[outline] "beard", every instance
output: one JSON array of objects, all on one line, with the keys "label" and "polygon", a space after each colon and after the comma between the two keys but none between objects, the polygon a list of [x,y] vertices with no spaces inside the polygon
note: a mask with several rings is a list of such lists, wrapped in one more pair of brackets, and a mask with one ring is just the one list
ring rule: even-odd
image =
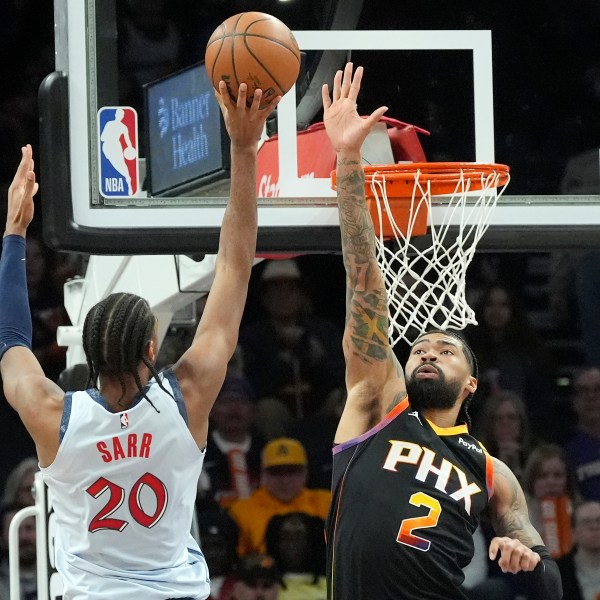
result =
[{"label": "beard", "polygon": [[449,409],[453,408],[459,397],[462,385],[457,381],[448,382],[441,370],[437,370],[439,377],[436,379],[416,379],[416,373],[417,369],[414,370],[410,378],[406,382],[406,389],[410,405],[419,410],[428,409]]}]

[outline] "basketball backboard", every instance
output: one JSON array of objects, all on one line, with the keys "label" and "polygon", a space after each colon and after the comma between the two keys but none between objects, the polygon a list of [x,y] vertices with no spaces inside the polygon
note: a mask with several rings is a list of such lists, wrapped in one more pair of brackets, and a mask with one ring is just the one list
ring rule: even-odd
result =
[{"label": "basketball backboard", "polygon": [[[597,146],[588,147],[585,194],[573,194],[565,183],[568,170],[577,171],[577,154],[545,152],[531,130],[524,137],[510,118],[522,118],[518,125],[523,129],[523,107],[511,111],[511,101],[522,102],[524,67],[534,72],[542,67],[531,63],[532,58],[543,61],[548,54],[529,48],[528,65],[520,65],[515,57],[523,41],[508,16],[497,17],[492,10],[473,8],[442,27],[439,15],[410,13],[403,22],[383,1],[362,12],[357,30],[293,30],[308,59],[307,76],[316,71],[311,61],[328,52],[341,56],[340,68],[347,57],[366,68],[358,109],[365,114],[381,104],[389,105],[389,115],[431,130],[431,136],[423,142],[429,160],[504,162],[513,168],[512,183],[500,202],[481,247],[509,250],[594,244],[600,216],[600,163]],[[57,72],[42,86],[42,173],[46,199],[44,221],[46,239],[54,248],[112,254],[139,254],[215,252],[220,224],[227,198],[227,181],[189,188],[183,195],[149,195],[143,188],[145,170],[144,139],[138,138],[139,190],[111,195],[102,187],[99,114],[108,107],[130,107],[121,83],[126,51],[121,43],[120,15],[114,1],[55,0]],[[337,252],[339,248],[336,200],[327,177],[312,177],[298,172],[296,130],[298,95],[294,89],[285,96],[278,109],[279,156],[278,195],[259,198],[259,252]],[[198,61],[197,56],[180,56],[176,71]],[[320,94],[318,81],[304,93]],[[548,168],[538,166],[547,159]],[[512,47],[507,41],[513,33]]]}]

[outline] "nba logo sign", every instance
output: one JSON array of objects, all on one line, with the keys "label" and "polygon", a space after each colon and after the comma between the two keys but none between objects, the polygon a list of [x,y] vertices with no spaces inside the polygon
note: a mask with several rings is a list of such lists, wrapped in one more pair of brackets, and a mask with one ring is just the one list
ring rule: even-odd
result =
[{"label": "nba logo sign", "polygon": [[138,127],[136,111],[130,107],[102,107],[98,112],[99,166],[99,188],[102,195],[106,197],[129,197],[135,195],[139,189],[138,156]]},{"label": "nba logo sign", "polygon": [[125,429],[128,427],[129,423],[128,414],[125,412],[120,415],[120,423],[121,429]]}]

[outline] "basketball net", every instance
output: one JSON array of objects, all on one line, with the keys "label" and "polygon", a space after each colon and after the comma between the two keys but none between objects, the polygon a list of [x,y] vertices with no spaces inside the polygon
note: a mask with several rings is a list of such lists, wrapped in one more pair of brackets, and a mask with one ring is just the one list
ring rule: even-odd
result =
[{"label": "basketball net", "polygon": [[[509,180],[508,168],[503,165],[490,165],[475,178],[468,171],[467,162],[455,167],[451,186],[443,196],[434,196],[436,184],[417,167],[408,176],[415,175],[411,198],[388,198],[389,175],[373,167],[370,183],[372,202],[370,209],[376,233],[376,253],[386,286],[390,316],[389,336],[392,347],[402,339],[412,344],[426,328],[455,329],[460,330],[471,324],[477,324],[474,312],[466,301],[466,273],[475,253],[477,244],[488,228],[493,211]],[[428,214],[430,241],[422,235],[421,224]],[[396,207],[396,213],[402,220],[396,220],[394,214],[397,201],[405,202],[403,215]],[[391,250],[385,240],[396,240]],[[431,212],[434,204],[439,207],[436,213]]]}]

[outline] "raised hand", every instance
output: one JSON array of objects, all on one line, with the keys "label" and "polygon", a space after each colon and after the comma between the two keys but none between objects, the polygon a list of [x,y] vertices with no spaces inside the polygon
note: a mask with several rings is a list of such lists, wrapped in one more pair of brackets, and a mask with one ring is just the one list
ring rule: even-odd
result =
[{"label": "raised hand", "polygon": [[27,229],[33,218],[34,212],[34,207],[33,198],[39,189],[34,170],[34,164],[31,145],[22,147],[22,158],[8,191],[7,223],[4,235],[16,234],[24,237]]},{"label": "raised hand", "polygon": [[280,101],[281,96],[277,96],[264,108],[260,109],[262,90],[257,89],[248,108],[247,103],[247,87],[245,83],[240,84],[237,101],[232,100],[224,81],[220,81],[218,90],[215,95],[224,117],[225,124],[233,146],[255,148],[263,130],[266,120]]},{"label": "raised hand", "polygon": [[348,151],[352,152],[359,151],[364,140],[375,123],[379,121],[382,115],[387,111],[387,107],[383,106],[375,110],[370,116],[363,118],[357,113],[357,99],[360,88],[363,72],[363,67],[359,66],[353,75],[353,63],[347,63],[343,72],[341,70],[336,73],[334,80],[332,97],[330,97],[328,84],[324,84],[322,88],[322,94],[324,110],[324,122],[327,133],[337,153]]}]

